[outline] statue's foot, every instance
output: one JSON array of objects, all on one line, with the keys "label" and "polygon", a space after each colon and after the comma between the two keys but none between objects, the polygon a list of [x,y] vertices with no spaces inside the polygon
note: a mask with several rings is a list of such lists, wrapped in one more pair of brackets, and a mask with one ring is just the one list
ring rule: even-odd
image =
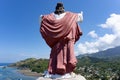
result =
[{"label": "statue's foot", "polygon": [[48,74],[50,73],[48,71],[44,71],[43,77],[46,78],[51,78],[52,74]]}]

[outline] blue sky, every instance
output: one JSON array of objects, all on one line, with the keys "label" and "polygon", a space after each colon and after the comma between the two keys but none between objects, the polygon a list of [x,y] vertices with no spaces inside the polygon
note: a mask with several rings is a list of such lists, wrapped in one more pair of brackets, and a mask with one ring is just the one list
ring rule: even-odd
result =
[{"label": "blue sky", "polygon": [[71,1],[65,0],[53,0],[55,1],[47,0],[0,0],[0,62],[14,62],[27,58],[31,57],[42,58],[49,58],[50,49],[42,38],[39,32],[40,25],[39,22],[39,17],[42,13],[42,15],[52,13],[55,9],[56,3],[59,2],[63,2],[66,11],[70,11],[78,13],[82,11],[83,11],[84,15],[84,21],[80,25],[83,32],[83,36],[80,39],[76,44],[75,47],[75,51],[76,55],[95,52],[118,46],[120,46],[120,43],[116,43],[117,41],[120,42],[120,34],[119,36],[120,28],[117,26],[120,26],[120,5],[119,7],[120,1],[118,0],[69,0]]}]

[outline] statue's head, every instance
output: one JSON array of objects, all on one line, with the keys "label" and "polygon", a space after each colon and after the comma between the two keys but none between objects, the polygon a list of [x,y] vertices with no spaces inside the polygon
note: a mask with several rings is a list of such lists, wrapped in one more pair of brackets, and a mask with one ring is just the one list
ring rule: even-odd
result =
[{"label": "statue's head", "polygon": [[55,12],[54,13],[59,15],[60,14],[65,12],[64,8],[63,3],[59,2],[60,3],[57,3],[55,10]]}]

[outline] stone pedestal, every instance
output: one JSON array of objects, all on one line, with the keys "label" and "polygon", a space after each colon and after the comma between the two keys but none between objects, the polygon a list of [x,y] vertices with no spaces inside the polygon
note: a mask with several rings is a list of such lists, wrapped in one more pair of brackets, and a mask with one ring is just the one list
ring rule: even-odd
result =
[{"label": "stone pedestal", "polygon": [[54,79],[48,78],[40,77],[37,79],[35,80],[86,80],[83,76],[79,75],[75,75],[75,77],[69,78],[61,78],[63,79],[59,78]]}]

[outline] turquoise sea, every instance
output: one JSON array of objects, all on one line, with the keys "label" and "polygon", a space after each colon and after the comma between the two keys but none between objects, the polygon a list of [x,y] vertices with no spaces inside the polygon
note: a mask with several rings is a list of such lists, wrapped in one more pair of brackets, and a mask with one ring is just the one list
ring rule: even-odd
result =
[{"label": "turquoise sea", "polygon": [[[0,63],[0,80],[36,80],[37,78],[38,77],[26,76],[24,75],[19,73],[17,69],[15,68],[7,67],[8,64],[9,65],[11,63]],[[4,67],[5,65],[6,67]]]}]

